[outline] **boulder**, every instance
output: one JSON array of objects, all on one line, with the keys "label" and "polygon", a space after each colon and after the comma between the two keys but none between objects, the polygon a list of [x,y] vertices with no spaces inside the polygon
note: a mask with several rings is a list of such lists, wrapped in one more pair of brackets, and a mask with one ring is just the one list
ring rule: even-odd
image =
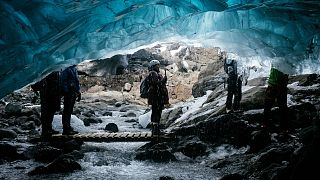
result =
[{"label": "boulder", "polygon": [[62,155],[51,163],[45,166],[39,166],[29,172],[28,171],[28,175],[35,175],[42,174],[61,173],[67,173],[72,172],[76,170],[81,170],[81,165],[77,162],[75,160],[72,156],[64,155]]},{"label": "boulder", "polygon": [[10,116],[17,116],[21,114],[22,110],[22,106],[18,104],[13,103],[9,103],[5,106],[5,110],[6,114],[8,114]]},{"label": "boulder", "polygon": [[0,140],[5,139],[15,139],[17,137],[17,133],[15,131],[8,129],[0,129]]},{"label": "boulder", "polygon": [[105,127],[104,131],[105,129],[105,131],[114,132],[119,132],[118,126],[114,123],[108,123]]}]

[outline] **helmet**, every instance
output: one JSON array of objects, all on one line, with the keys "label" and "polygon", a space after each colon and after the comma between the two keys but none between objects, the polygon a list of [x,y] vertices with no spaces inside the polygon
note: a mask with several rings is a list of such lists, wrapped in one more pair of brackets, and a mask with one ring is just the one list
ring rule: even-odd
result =
[{"label": "helmet", "polygon": [[151,60],[149,63],[150,67],[154,66],[155,65],[160,65],[160,62],[157,60]]}]

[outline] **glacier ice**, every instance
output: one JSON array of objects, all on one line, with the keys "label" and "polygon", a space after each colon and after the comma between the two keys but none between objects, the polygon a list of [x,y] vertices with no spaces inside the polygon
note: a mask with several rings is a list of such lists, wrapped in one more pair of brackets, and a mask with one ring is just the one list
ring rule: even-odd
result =
[{"label": "glacier ice", "polygon": [[236,53],[245,58],[249,59],[256,58],[268,61],[286,62],[292,69],[283,68],[294,73],[319,72],[320,42],[320,2],[312,0],[75,0],[0,0],[0,11],[0,98],[13,91],[33,82],[54,70],[89,59],[97,59],[103,57],[108,53],[135,48],[158,41],[163,41],[175,36],[177,40],[194,40],[206,47],[220,47],[226,51]]}]

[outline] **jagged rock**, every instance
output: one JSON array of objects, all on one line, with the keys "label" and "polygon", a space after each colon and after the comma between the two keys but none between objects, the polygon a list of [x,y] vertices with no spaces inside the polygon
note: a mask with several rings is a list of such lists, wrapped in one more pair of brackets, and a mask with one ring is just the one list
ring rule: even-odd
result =
[{"label": "jagged rock", "polygon": [[182,111],[182,107],[180,107],[167,111],[163,112],[161,118],[160,123],[165,125],[165,127],[169,127],[176,119],[180,118],[183,113]]},{"label": "jagged rock", "polygon": [[104,131],[105,129],[105,131],[114,132],[119,132],[118,126],[114,123],[108,123],[105,127]]},{"label": "jagged rock", "polygon": [[51,163],[45,166],[39,166],[27,173],[31,176],[34,175],[41,174],[60,173],[65,173],[72,172],[76,170],[81,170],[81,165],[77,162],[75,161],[73,157],[65,155],[59,157]]},{"label": "jagged rock", "polygon": [[198,137],[194,136],[188,136],[184,138],[182,139],[184,140],[180,140],[181,144],[177,145],[176,149],[175,147],[175,151],[177,151],[181,152],[185,155],[192,158],[195,158],[199,156],[203,156],[208,154],[207,150],[208,148],[206,144],[201,141]]},{"label": "jagged rock", "polygon": [[12,115],[16,116],[20,115],[22,110],[22,106],[18,104],[13,103],[9,103],[5,106],[5,110],[6,114],[10,115],[8,116],[14,116]]},{"label": "jagged rock", "polygon": [[267,77],[260,77],[252,79],[249,80],[247,85],[252,86],[265,86],[267,83]]},{"label": "jagged rock", "polygon": [[199,97],[205,95],[207,90],[215,90],[220,85],[224,83],[224,81],[223,77],[219,76],[208,76],[201,79],[193,85],[192,90],[192,95],[195,97]]},{"label": "jagged rock", "polygon": [[21,125],[27,122],[29,117],[25,116],[19,116],[21,117],[17,117],[14,121],[14,124],[17,125]]},{"label": "jagged rock", "polygon": [[75,150],[80,150],[83,143],[83,141],[73,140],[69,140],[71,141],[50,141],[50,146],[60,149],[62,149],[64,153],[69,153],[74,151]]},{"label": "jagged rock", "polygon": [[151,160],[155,162],[165,162],[176,161],[176,159],[174,155],[172,154],[170,150],[166,145],[162,144],[157,144],[149,143],[144,146],[138,149],[138,151],[135,157],[135,159],[140,160]]},{"label": "jagged rock", "polygon": [[63,153],[61,149],[55,148],[50,146],[46,146],[41,144],[39,145],[29,147],[25,153],[29,158],[32,158],[36,160],[34,161],[46,162],[50,162],[57,158],[58,157]]},{"label": "jagged rock", "polygon": [[25,123],[21,125],[21,129],[24,130],[31,130],[36,128],[35,122],[31,121],[27,121],[29,122],[25,122]]},{"label": "jagged rock", "polygon": [[255,131],[251,133],[251,140],[249,144],[250,146],[250,152],[254,153],[257,152],[262,149],[271,144],[271,139],[268,132],[266,131]]},{"label": "jagged rock", "polygon": [[238,146],[246,146],[250,140],[251,136],[252,128],[241,118],[245,118],[239,114],[235,114],[231,113],[232,114],[224,114],[217,116],[211,115],[213,116],[208,117],[205,121],[201,121],[195,125],[191,125],[174,130],[173,133],[184,136],[191,135],[195,135],[199,136],[202,141],[206,141],[215,144],[230,144]]},{"label": "jagged rock", "polygon": [[254,87],[250,89],[242,94],[242,99],[240,103],[241,109],[245,110],[258,109],[264,108],[264,103],[265,97],[266,87],[265,87],[257,86],[259,87]]},{"label": "jagged rock", "polygon": [[17,133],[15,131],[8,129],[0,129],[0,140],[5,139],[13,139],[17,137]]}]

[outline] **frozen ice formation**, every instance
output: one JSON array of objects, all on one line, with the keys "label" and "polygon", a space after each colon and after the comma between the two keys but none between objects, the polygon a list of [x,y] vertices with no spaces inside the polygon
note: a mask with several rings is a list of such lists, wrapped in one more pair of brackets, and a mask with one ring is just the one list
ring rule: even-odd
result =
[{"label": "frozen ice formation", "polygon": [[198,42],[204,47],[220,47],[224,50],[235,53],[242,57],[258,57],[264,60],[286,61],[298,73],[309,71],[319,72],[320,16],[320,2],[309,0],[75,0],[0,0],[0,7],[0,98],[11,92],[24,86],[42,77],[49,72],[59,69],[71,64],[79,63],[85,60],[101,58],[112,52],[135,48],[155,42],[173,38],[177,41],[193,40]]}]

